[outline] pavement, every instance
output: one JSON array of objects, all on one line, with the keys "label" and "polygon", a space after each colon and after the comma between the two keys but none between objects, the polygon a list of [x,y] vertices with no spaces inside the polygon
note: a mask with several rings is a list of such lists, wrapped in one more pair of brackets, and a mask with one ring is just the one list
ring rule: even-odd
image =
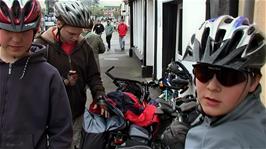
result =
[{"label": "pavement", "polygon": [[[126,43],[125,50],[121,51],[119,44],[119,37],[117,32],[114,32],[112,36],[111,43],[111,49],[102,54],[99,55],[100,65],[101,75],[104,87],[105,87],[106,93],[117,90],[115,85],[114,85],[112,81],[105,73],[110,67],[115,66],[115,67],[110,73],[114,76],[116,77],[129,79],[133,80],[144,81],[148,79],[146,78],[142,78],[141,73],[141,64],[139,60],[133,57],[129,57],[129,52],[130,44],[129,33],[127,34],[126,39]],[[102,34],[102,38],[105,44],[107,50],[107,45],[105,37],[105,34]],[[88,92],[88,101],[90,104],[91,100],[91,97],[89,91]]]},{"label": "pavement", "polygon": [[[119,40],[118,33],[114,32],[112,37],[111,44],[111,49],[103,54],[100,54],[100,66],[102,79],[107,92],[115,90],[116,88],[112,82],[112,81],[105,73],[106,70],[113,66],[115,66],[115,67],[111,72],[112,75],[116,77],[129,79],[142,81],[143,79],[141,76],[141,66],[140,62],[136,58],[130,57],[128,52],[130,47],[129,40],[129,34],[127,34],[126,39],[126,43],[125,50],[121,51],[119,44]],[[105,36],[103,36],[103,40],[106,44]],[[107,43],[106,46],[107,48]]]}]

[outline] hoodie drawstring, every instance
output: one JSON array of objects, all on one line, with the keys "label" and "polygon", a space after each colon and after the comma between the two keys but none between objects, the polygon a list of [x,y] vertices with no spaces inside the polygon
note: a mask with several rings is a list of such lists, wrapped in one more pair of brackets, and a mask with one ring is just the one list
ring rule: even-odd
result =
[{"label": "hoodie drawstring", "polygon": [[26,70],[30,59],[30,55],[27,59],[26,64],[25,62],[24,68],[22,74],[19,79],[21,80],[21,78],[22,80],[26,72]]},{"label": "hoodie drawstring", "polygon": [[12,71],[12,63],[9,64],[8,74],[11,75]]}]

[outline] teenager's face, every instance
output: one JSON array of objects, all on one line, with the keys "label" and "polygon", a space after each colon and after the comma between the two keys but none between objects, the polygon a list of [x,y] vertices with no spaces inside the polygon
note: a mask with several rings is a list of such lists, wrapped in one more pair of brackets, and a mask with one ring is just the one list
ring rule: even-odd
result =
[{"label": "teenager's face", "polygon": [[60,32],[62,41],[64,42],[73,43],[77,42],[81,33],[83,32],[83,28],[74,27],[66,25],[61,29],[61,31]]},{"label": "teenager's face", "polygon": [[1,54],[2,54],[6,57],[11,58],[20,58],[26,55],[27,55],[28,52],[27,52],[30,47],[32,43],[33,37],[33,30],[23,31],[25,32],[13,32],[0,29],[0,36]]},{"label": "teenager's face", "polygon": [[230,112],[238,106],[245,98],[249,92],[253,92],[256,88],[259,82],[259,79],[254,80],[256,81],[251,81],[250,77],[247,76],[246,80],[232,86],[225,86],[220,83],[217,79],[216,74],[215,74],[212,79],[204,83],[196,79],[196,84],[198,100],[201,105],[203,110],[207,115],[212,116],[219,116],[224,115]]}]

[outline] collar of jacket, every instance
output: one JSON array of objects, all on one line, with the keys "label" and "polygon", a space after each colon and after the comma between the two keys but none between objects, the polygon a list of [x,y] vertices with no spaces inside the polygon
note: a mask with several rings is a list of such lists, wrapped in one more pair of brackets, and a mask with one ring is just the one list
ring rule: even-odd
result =
[{"label": "collar of jacket", "polygon": [[[24,75],[25,77],[26,72],[28,69],[30,63],[36,63],[46,61],[46,59],[42,56],[44,56],[42,51],[45,49],[45,46],[38,44],[32,44],[32,45],[29,51],[30,51],[28,55],[18,60],[13,63],[9,64],[10,66],[10,69],[8,73],[12,74],[12,66],[22,66],[23,68],[23,72],[22,70],[21,75],[19,79],[23,79]],[[3,64],[7,64],[9,63],[6,63],[0,59],[0,65],[1,63]]]},{"label": "collar of jacket", "polygon": [[[47,40],[53,43],[54,43],[58,42],[55,40],[53,35],[52,32],[54,30],[58,27],[54,26],[52,28],[51,26],[48,30],[41,34],[41,38],[42,37]],[[78,41],[78,45],[83,39],[84,41],[84,37],[81,35],[80,34]]]},{"label": "collar of jacket", "polygon": [[[53,30],[57,27],[56,26],[52,27],[51,27],[46,31],[37,37],[37,41],[38,39],[39,38],[45,42],[47,43],[43,43],[48,47],[49,46],[53,46],[58,52],[62,52],[64,54],[63,50],[60,46],[59,43],[57,43],[53,36],[52,31]],[[77,43],[76,47],[74,48],[72,53],[73,53],[78,49],[81,47],[82,47],[83,44],[87,42],[86,41],[85,39],[81,34],[80,36]],[[36,40],[35,41],[36,43]]]}]

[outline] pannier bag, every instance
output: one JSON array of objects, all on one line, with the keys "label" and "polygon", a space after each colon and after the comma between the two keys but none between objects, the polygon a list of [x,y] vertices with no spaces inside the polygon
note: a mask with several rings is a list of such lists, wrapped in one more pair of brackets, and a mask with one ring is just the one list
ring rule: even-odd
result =
[{"label": "pannier bag", "polygon": [[108,137],[108,132],[119,130],[124,128],[126,124],[125,119],[124,121],[123,114],[117,109],[112,109],[112,111],[114,110],[116,111],[111,113],[116,113],[107,118],[107,119],[93,112],[86,110],[84,114],[83,128],[82,133],[80,148],[81,149],[104,149],[106,145]]}]

